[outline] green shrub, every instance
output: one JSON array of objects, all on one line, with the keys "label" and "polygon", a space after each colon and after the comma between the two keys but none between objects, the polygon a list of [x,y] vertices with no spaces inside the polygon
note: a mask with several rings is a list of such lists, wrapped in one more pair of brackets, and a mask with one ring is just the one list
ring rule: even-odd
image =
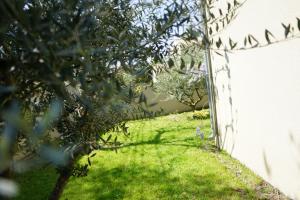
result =
[{"label": "green shrub", "polygon": [[196,111],[194,112],[192,117],[194,118],[192,119],[208,119],[210,117],[210,113],[208,109],[202,109],[204,110]]}]

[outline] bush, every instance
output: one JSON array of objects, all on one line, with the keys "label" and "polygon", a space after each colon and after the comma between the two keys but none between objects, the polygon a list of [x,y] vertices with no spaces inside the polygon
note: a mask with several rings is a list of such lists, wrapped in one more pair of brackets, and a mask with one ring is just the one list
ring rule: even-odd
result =
[{"label": "bush", "polygon": [[193,119],[208,119],[210,117],[210,113],[208,109],[204,109],[204,110],[197,111],[193,113]]}]

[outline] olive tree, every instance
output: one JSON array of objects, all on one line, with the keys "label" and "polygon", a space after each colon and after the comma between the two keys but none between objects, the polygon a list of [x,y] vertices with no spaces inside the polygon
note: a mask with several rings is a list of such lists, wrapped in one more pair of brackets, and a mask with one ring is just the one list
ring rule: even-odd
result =
[{"label": "olive tree", "polygon": [[[0,2],[0,120],[0,177],[8,177],[14,165],[14,170],[21,171],[41,162],[51,163],[59,168],[60,177],[53,196],[55,200],[59,195],[61,186],[73,172],[75,160],[82,154],[89,154],[94,149],[100,149],[104,145],[116,143],[116,138],[111,136],[103,137],[108,131],[115,128],[127,131],[125,123],[131,102],[140,95],[140,104],[146,101],[135,89],[139,84],[151,82],[153,73],[161,63],[167,63],[168,67],[164,69],[177,79],[184,91],[194,91],[201,96],[204,80],[193,74],[199,65],[198,61],[175,58],[176,50],[171,49],[170,40],[175,37],[182,37],[187,40],[200,39],[200,48],[214,51],[219,55],[224,56],[224,52],[242,50],[266,46],[281,41],[275,40],[270,30],[264,30],[266,41],[259,41],[251,34],[245,36],[244,45],[228,37],[228,40],[212,37],[226,27],[235,16],[237,10],[242,4],[235,0],[229,2],[226,10],[213,10],[213,1],[189,1],[181,0],[148,2],[124,0],[4,0]],[[294,37],[293,30],[300,30],[300,20],[296,18],[297,25],[283,24],[284,41]],[[17,152],[24,152],[39,156],[38,160],[13,160]],[[58,132],[57,137],[51,138],[53,132]],[[182,93],[179,99],[185,99],[186,94]],[[127,82],[127,76],[132,77]],[[193,100],[193,105],[198,101]],[[207,30],[203,29],[207,25]]]},{"label": "olive tree", "polygon": [[174,46],[175,53],[172,54],[172,58],[169,58],[169,64],[172,67],[157,74],[156,80],[157,80],[154,84],[154,89],[159,93],[164,94],[168,94],[171,98],[175,99],[181,103],[187,105],[194,111],[199,105],[207,95],[206,78],[205,69],[202,68],[203,56],[203,52],[201,43],[197,43],[195,41],[191,42],[182,42]]},{"label": "olive tree", "polygon": [[[126,134],[127,129],[125,125],[132,100],[140,95],[134,88],[141,83],[148,83],[152,81],[153,62],[162,62],[164,57],[168,55],[170,50],[168,40],[174,36],[179,37],[184,33],[177,28],[189,22],[188,5],[183,2],[170,1],[151,4],[137,1],[101,0],[21,0],[17,1],[3,0],[0,4],[1,17],[0,22],[0,131],[0,172],[2,177],[8,177],[12,170],[21,171],[41,162],[54,164],[59,170],[60,176],[53,192],[52,199],[58,198],[62,188],[69,176],[73,174],[74,165],[78,157],[83,154],[88,154],[91,158],[91,151],[109,143],[117,143],[117,138],[110,136],[104,139],[103,135],[113,128],[121,129]],[[27,152],[36,156],[32,159],[13,160],[17,152]],[[130,82],[125,80],[128,76],[132,77]],[[58,133],[53,139],[53,132]],[[140,98],[142,104],[144,99]]]}]

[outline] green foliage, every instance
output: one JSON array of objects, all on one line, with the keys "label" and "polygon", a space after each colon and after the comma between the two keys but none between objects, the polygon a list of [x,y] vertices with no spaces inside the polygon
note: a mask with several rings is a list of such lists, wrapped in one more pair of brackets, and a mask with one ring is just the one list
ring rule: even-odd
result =
[{"label": "green foliage", "polygon": [[180,44],[174,47],[174,51],[177,51],[172,56],[174,57],[173,62],[174,67],[166,71],[160,72],[157,76],[157,80],[154,84],[154,88],[157,92],[162,94],[166,94],[180,102],[186,105],[191,107],[194,111],[199,104],[207,94],[206,80],[205,76],[205,72],[201,69],[201,65],[203,60],[203,52],[201,49],[201,45],[198,41],[194,41],[190,43]]},{"label": "green foliage", "polygon": [[202,109],[204,110],[196,111],[194,112],[192,118],[194,119],[198,119],[196,120],[201,119],[199,120],[209,119],[210,117],[210,113],[208,109]]},{"label": "green foliage", "polygon": [[[117,2],[83,1],[32,1],[28,2],[22,1],[15,2],[3,0],[0,4],[0,9],[3,14],[0,32],[2,45],[1,60],[1,87],[1,109],[3,124],[3,148],[1,159],[1,168],[6,169],[15,151],[12,147],[21,139],[25,140],[26,148],[37,154],[47,162],[49,161],[56,165],[66,165],[68,156],[62,153],[66,146],[72,156],[77,149],[73,147],[87,146],[89,149],[96,148],[96,134],[102,134],[125,120],[125,110],[132,97],[128,97],[128,86],[123,83],[121,73],[129,73],[134,75],[146,66],[146,57],[136,57],[129,51],[128,47],[139,48],[141,41],[148,39],[139,35],[140,28],[133,25],[132,11],[128,2],[121,5]],[[49,130],[56,130],[60,134],[56,142],[52,144],[44,140]],[[152,47],[144,47],[139,52],[152,52]],[[30,119],[25,122],[23,113],[29,113]],[[24,152],[24,146],[19,146],[17,151]],[[117,63],[123,63],[118,68]],[[121,32],[123,36],[117,37]],[[11,128],[7,129],[8,124]]]},{"label": "green foliage", "polygon": [[88,170],[88,164],[78,164],[73,168],[72,175],[72,176],[77,177],[82,177],[87,176]]},{"label": "green foliage", "polygon": [[[152,70],[151,62],[162,62],[164,57],[170,53],[169,39],[175,36],[179,37],[185,34],[178,29],[187,24],[189,16],[187,4],[183,1],[179,3],[177,1],[157,2],[153,5],[140,2],[113,0],[104,1],[96,0],[58,0],[54,1],[44,0],[21,0],[17,1],[3,0],[0,4],[1,17],[0,22],[0,167],[0,173],[11,166],[12,159],[17,152],[28,151],[38,156],[43,162],[52,164],[61,167],[80,154],[87,154],[104,144],[98,143],[106,132],[117,127],[124,127],[132,101],[140,95],[136,89],[139,84],[151,82]],[[52,132],[57,132],[58,136],[49,140]],[[18,166],[22,161],[17,160],[14,165]],[[28,163],[33,162],[29,158]]]}]

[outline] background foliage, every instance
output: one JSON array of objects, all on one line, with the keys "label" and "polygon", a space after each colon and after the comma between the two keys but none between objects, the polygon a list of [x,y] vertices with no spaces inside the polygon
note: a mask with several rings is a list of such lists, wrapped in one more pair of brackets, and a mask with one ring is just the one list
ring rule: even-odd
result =
[{"label": "background foliage", "polygon": [[174,47],[172,56],[169,58],[168,63],[171,68],[161,72],[157,74],[156,80],[158,80],[154,83],[154,87],[156,91],[162,94],[167,94],[178,101],[188,106],[193,110],[200,106],[200,102],[204,103],[204,107],[207,102],[203,102],[204,98],[207,97],[206,75],[206,71],[203,67],[205,66],[202,65],[204,58],[203,45],[199,42],[189,42],[179,41],[177,45]]}]

